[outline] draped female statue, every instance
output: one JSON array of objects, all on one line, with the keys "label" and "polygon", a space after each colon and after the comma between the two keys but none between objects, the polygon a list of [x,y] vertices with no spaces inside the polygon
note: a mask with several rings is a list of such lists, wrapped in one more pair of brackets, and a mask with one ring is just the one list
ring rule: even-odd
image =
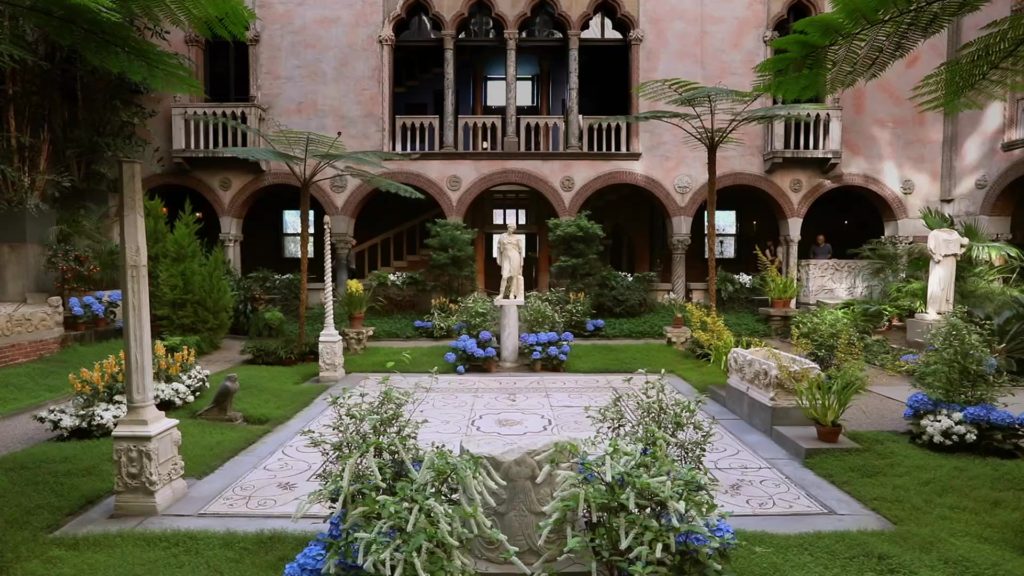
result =
[{"label": "draped female statue", "polygon": [[501,300],[506,298],[510,300],[521,300],[525,298],[524,282],[522,273],[525,249],[522,238],[515,234],[516,228],[515,223],[508,223],[507,232],[499,237],[497,245],[497,260],[501,270],[501,282],[498,296],[495,300]]}]

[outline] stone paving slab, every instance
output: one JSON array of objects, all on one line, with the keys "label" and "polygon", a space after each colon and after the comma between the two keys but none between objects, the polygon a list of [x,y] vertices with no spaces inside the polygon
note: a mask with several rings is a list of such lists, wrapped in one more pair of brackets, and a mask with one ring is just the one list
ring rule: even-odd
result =
[{"label": "stone paving slab", "polygon": [[[324,425],[328,396],[355,386],[377,387],[374,376],[351,375],[293,418],[206,478],[191,483],[189,493],[161,517],[132,523],[122,519],[109,520],[110,502],[103,503],[63,528],[60,533],[115,529],[191,529],[236,530],[284,529],[306,531],[322,524],[324,510],[312,508],[296,521],[291,518],[303,504],[303,497],[316,487],[315,474],[322,461],[300,435],[301,430]],[[440,442],[456,449],[463,445],[475,452],[497,451],[518,442],[542,443],[557,437],[586,437],[592,430],[583,424],[584,406],[606,401],[613,388],[626,386],[623,375],[552,375],[513,374],[496,376],[442,377],[421,392],[412,412],[426,415],[430,428],[421,435],[421,443]],[[723,407],[708,401],[704,410],[719,422],[707,463],[720,483],[717,496],[722,507],[734,515],[734,523],[743,529],[786,532],[890,528],[889,523],[809,470],[764,435],[733,417]],[[427,376],[391,377],[390,385],[413,388],[421,385]],[[671,386],[691,398],[698,393],[681,379],[670,377]]]}]

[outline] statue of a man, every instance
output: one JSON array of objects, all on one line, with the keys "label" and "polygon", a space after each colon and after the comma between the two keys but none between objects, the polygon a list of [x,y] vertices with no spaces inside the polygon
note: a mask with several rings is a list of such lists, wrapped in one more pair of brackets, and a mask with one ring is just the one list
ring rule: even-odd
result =
[{"label": "statue of a man", "polygon": [[926,313],[917,315],[923,319],[934,320],[953,310],[955,280],[957,261],[964,252],[969,243],[968,239],[961,236],[954,230],[948,229],[939,229],[931,232],[928,237],[927,246],[931,259],[928,280]]},{"label": "statue of a man", "polygon": [[515,223],[508,223],[507,232],[499,237],[497,247],[497,260],[501,270],[501,282],[497,300],[505,299],[508,292],[507,299],[512,300],[521,300],[525,298],[524,280],[522,275],[525,247],[521,237],[515,235],[516,227]]}]

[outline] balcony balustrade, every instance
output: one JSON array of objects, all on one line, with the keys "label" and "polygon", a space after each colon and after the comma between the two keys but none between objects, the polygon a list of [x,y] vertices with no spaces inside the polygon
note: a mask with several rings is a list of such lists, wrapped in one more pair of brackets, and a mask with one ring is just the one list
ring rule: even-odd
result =
[{"label": "balcony balustrade", "polygon": [[465,152],[478,152],[501,151],[504,134],[502,117],[497,115],[483,115],[479,116],[460,116],[456,125],[457,133],[457,150]]},{"label": "balcony balustrade", "polygon": [[786,160],[807,160],[821,162],[823,172],[828,172],[840,163],[842,152],[842,121],[841,108],[835,107],[824,108],[816,107],[808,107],[807,111],[795,111],[775,120],[766,126],[765,170],[770,171]]},{"label": "balcony balustrade", "polygon": [[560,116],[524,116],[519,118],[519,132],[520,152],[562,152],[565,148],[565,119]]},{"label": "balcony balustrade", "polygon": [[259,147],[262,143],[258,134],[248,131],[243,127],[262,128],[265,117],[265,110],[262,106],[251,103],[228,104],[214,103],[203,103],[199,104],[179,104],[172,106],[172,155],[177,158],[190,157],[208,157],[227,156],[221,150],[234,147]]},{"label": "balcony balustrade", "polygon": [[439,129],[439,116],[395,116],[394,147],[394,152],[429,152],[441,150],[441,135]]},{"label": "balcony balustrade", "polygon": [[629,145],[629,133],[630,127],[627,122],[619,121],[612,121],[601,118],[583,118],[583,151],[600,153],[607,152],[630,152]]}]

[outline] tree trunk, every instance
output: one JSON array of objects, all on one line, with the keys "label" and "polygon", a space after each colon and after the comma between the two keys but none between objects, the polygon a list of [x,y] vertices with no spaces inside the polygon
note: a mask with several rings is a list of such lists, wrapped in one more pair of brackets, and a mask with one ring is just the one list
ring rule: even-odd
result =
[{"label": "tree trunk", "polygon": [[308,248],[310,231],[308,226],[309,220],[308,216],[310,208],[310,192],[308,184],[300,187],[300,272],[300,287],[298,321],[298,339],[297,346],[301,347],[305,339],[308,285]]},{"label": "tree trunk", "polygon": [[708,250],[708,296],[711,309],[715,312],[717,305],[717,269],[716,246],[717,239],[716,228],[717,188],[717,149],[710,146],[707,150],[707,199],[706,203],[707,223],[707,231],[706,238]]}]

